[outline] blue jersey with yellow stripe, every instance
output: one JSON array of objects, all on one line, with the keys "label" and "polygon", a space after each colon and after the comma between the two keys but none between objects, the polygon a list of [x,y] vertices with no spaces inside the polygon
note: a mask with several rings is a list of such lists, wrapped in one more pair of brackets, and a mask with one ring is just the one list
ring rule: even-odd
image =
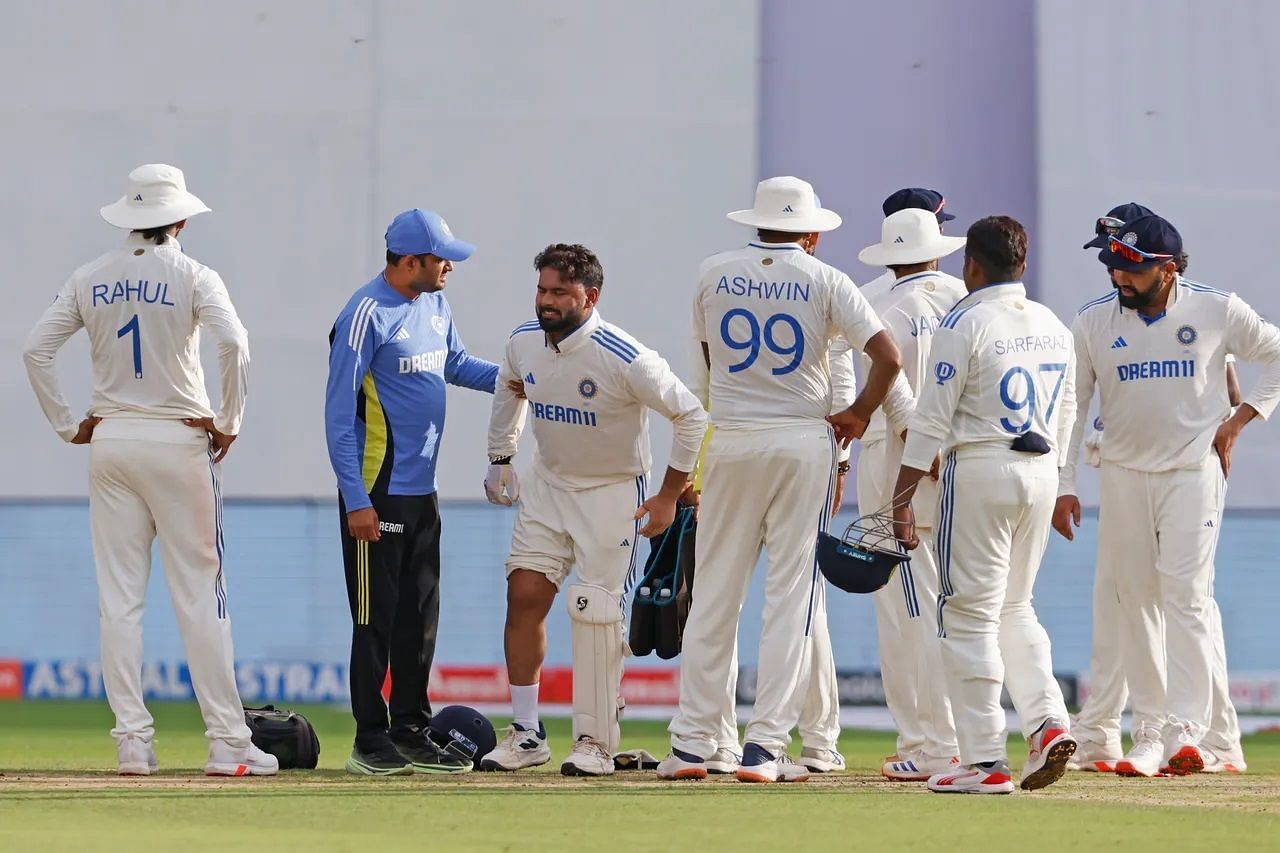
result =
[{"label": "blue jersey with yellow stripe", "polygon": [[423,294],[409,301],[379,276],[357,291],[340,314],[330,334],[330,359],[325,408],[325,426],[329,456],[348,512],[371,506],[370,492],[398,495],[426,495],[436,491],[436,463],[445,420],[447,383],[493,393],[498,365],[468,355],[455,327],[449,305],[442,292]]}]

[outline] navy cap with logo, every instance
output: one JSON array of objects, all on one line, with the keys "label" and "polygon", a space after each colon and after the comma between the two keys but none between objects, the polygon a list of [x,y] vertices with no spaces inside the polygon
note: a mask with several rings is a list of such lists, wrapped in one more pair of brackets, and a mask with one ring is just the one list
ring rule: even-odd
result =
[{"label": "navy cap with logo", "polygon": [[1109,268],[1125,271],[1136,271],[1169,261],[1182,251],[1183,244],[1180,234],[1172,224],[1158,215],[1150,214],[1133,220],[1124,224],[1117,235],[1108,238],[1107,246],[1099,252],[1098,260]]},{"label": "navy cap with logo", "polygon": [[1108,237],[1117,233],[1122,225],[1143,216],[1153,215],[1153,211],[1146,207],[1135,202],[1129,202],[1117,206],[1108,211],[1106,215],[1097,219],[1095,223],[1095,236],[1081,248],[1087,249],[1092,248],[1105,248]]},{"label": "navy cap with logo", "polygon": [[941,193],[935,190],[922,188],[906,188],[896,191],[883,201],[882,209],[885,218],[903,209],[922,209],[935,213],[939,223],[945,222],[956,218],[951,214],[944,212],[945,199]]},{"label": "navy cap with logo", "polygon": [[467,259],[475,252],[475,245],[456,239],[444,219],[436,212],[414,208],[399,214],[388,227],[385,235],[387,251],[401,256],[430,254],[451,261],[462,261]]}]

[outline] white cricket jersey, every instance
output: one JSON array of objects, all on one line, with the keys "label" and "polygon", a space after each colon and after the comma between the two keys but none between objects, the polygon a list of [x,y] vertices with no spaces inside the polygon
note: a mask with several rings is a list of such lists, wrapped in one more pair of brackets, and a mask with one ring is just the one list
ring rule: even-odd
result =
[{"label": "white cricket jersey", "polygon": [[82,326],[89,335],[94,378],[91,415],[104,418],[175,419],[213,416],[200,362],[199,335],[202,326],[216,339],[220,370],[222,401],[214,422],[217,429],[230,435],[239,433],[245,402],[249,356],[247,334],[237,315],[218,273],[185,255],[173,237],[161,246],[132,233],[125,244],[75,271],[28,336],[24,354],[30,380],[46,416],[65,441],[75,436],[79,422],[62,395],[54,366],[56,351]]},{"label": "white cricket jersey", "polygon": [[[933,337],[940,321],[967,293],[963,281],[938,270],[907,275],[899,279],[890,275],[889,286],[880,286],[881,279],[877,279],[863,288],[862,292],[895,341],[901,353],[904,377],[917,399],[921,389],[921,377],[926,374]],[[882,409],[876,410],[863,437],[863,442],[885,439],[888,422]],[[863,373],[870,367],[870,360],[862,356]]]},{"label": "white cricket jersey", "polygon": [[1066,447],[1076,408],[1073,380],[1074,351],[1071,332],[1047,307],[1029,299],[1021,281],[987,286],[966,296],[942,319],[934,335],[929,363],[917,407],[909,427],[902,465],[928,471],[939,449],[984,446],[1009,449],[1014,441],[1033,432],[1045,441],[1050,457],[1060,462],[1060,450]]},{"label": "white cricket jersey", "polygon": [[[604,321],[595,309],[582,326],[563,339],[558,347],[551,345],[535,319],[517,327],[510,338],[498,374],[489,429],[488,451],[491,456],[514,455],[527,416],[531,414],[536,447],[532,464],[540,475],[560,488],[579,490],[631,479],[650,470],[649,408],[672,421],[674,433],[669,466],[689,473],[694,467],[708,419],[700,403],[672,372],[666,361],[616,326]],[[507,381],[523,380],[526,400],[519,399],[506,386]]]},{"label": "white cricket jersey", "polygon": [[829,352],[833,340],[842,335],[858,351],[884,327],[847,275],[806,253],[798,243],[775,244],[753,242],[742,248],[713,255],[701,264],[693,309],[693,339],[707,344],[710,357],[709,401],[716,428],[738,429],[789,424],[809,425],[831,413],[833,397]]},{"label": "white cricket jersey", "polygon": [[[1237,296],[1179,277],[1163,314],[1149,324],[1139,312],[1121,307],[1115,290],[1082,306],[1072,326],[1077,359],[1076,380],[1080,411],[1087,413],[1096,382],[1101,394],[1100,418],[1106,429],[1101,448],[1101,461],[1140,471],[1157,472],[1198,467],[1211,451],[1216,428],[1232,414],[1225,375],[1229,352],[1241,361],[1263,363],[1264,372],[1243,402],[1253,407],[1263,419],[1268,418],[1280,399],[1280,332]],[[1088,416],[1076,418],[1058,493],[1075,495],[1077,458]]]}]

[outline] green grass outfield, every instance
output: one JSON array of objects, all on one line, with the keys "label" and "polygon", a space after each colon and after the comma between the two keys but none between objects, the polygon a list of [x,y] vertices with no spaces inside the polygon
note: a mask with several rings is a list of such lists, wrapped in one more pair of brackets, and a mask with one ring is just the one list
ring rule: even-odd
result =
[{"label": "green grass outfield", "polygon": [[[1280,734],[1246,739],[1249,774],[1140,781],[1077,773],[1043,791],[1003,797],[933,796],[920,785],[893,784],[878,777],[879,761],[893,749],[890,735],[846,730],[841,745],[851,772],[794,785],[750,786],[723,779],[700,783],[661,783],[650,773],[620,773],[607,780],[566,779],[556,772],[568,744],[567,722],[550,726],[555,762],[537,772],[361,779],[342,772],[354,728],[346,711],[329,707],[301,708],[316,725],[322,742],[320,770],[259,779],[221,780],[201,776],[206,747],[195,705],[154,703],[161,774],[140,780],[115,777],[110,712],[103,702],[0,703],[0,850],[342,850],[363,851],[460,849],[513,850],[877,849],[947,851],[1150,849],[1188,850],[1277,849],[1280,845]],[[624,746],[665,754],[665,726],[648,722],[624,723]],[[1010,742],[1015,765],[1026,755],[1021,742]]]}]

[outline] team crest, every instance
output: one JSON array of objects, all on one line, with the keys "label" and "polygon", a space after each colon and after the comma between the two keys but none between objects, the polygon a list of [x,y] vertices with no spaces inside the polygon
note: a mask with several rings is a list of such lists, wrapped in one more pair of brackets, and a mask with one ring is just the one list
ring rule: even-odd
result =
[{"label": "team crest", "polygon": [[956,375],[956,369],[954,365],[945,361],[939,361],[934,367],[934,375],[939,386],[943,385],[950,380]]},{"label": "team crest", "polygon": [[578,385],[578,391],[583,398],[588,400],[594,398],[598,392],[598,387],[594,380],[587,378],[583,378]]},{"label": "team crest", "polygon": [[442,217],[440,220],[440,229],[444,236],[450,239],[453,239],[453,235],[446,221]]},{"label": "team crest", "polygon": [[1177,331],[1176,335],[1179,342],[1185,346],[1191,345],[1197,338],[1197,332],[1191,325],[1183,325]]},{"label": "team crest", "polygon": [[434,330],[439,334],[444,334],[446,327],[446,320],[441,316],[437,315],[432,318],[431,324]]},{"label": "team crest", "polygon": [[1131,231],[1124,234],[1120,241],[1127,245],[1134,246],[1137,240],[1137,234]]}]

